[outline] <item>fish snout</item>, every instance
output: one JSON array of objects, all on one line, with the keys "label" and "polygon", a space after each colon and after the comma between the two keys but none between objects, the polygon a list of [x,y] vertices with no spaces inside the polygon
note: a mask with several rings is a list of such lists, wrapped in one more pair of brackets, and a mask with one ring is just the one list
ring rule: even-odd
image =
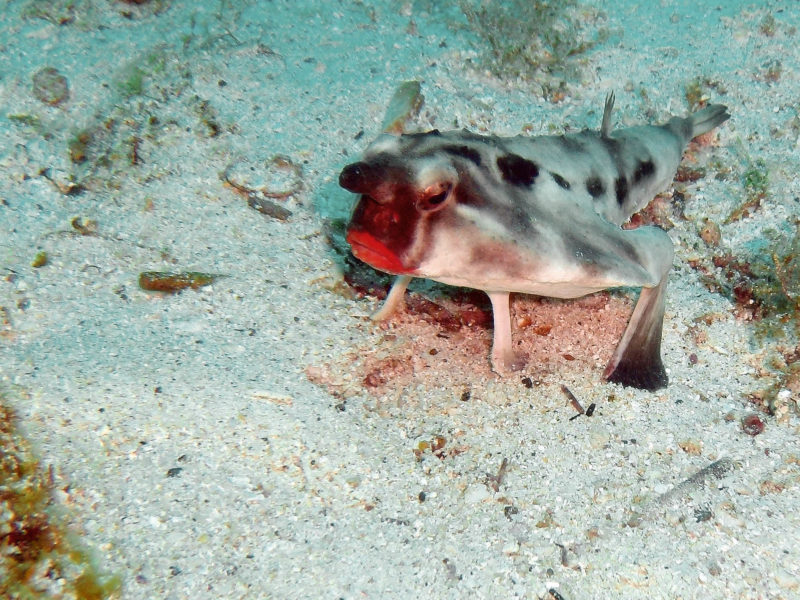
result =
[{"label": "fish snout", "polygon": [[357,162],[346,166],[339,175],[339,185],[343,188],[354,193],[367,193],[370,179],[370,166],[364,162]]},{"label": "fish snout", "polygon": [[354,193],[370,195],[378,188],[384,186],[388,177],[386,169],[381,166],[361,161],[345,166],[339,177],[339,185],[343,188]]}]

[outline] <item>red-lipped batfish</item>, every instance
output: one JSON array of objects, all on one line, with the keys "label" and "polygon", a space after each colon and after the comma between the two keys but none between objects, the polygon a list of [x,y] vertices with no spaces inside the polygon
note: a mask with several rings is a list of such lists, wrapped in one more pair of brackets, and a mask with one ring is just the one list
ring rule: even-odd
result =
[{"label": "red-lipped batfish", "polygon": [[673,262],[673,245],[667,233],[654,225],[625,230],[620,226],[671,184],[688,142],[722,124],[730,117],[725,106],[714,103],[684,118],[674,117],[661,126],[637,126],[612,131],[611,115],[615,96],[608,95],[600,130],[556,136],[497,137],[459,131],[382,135],[367,148],[361,160],[345,167],[339,177],[340,186],[359,195],[346,235],[354,256],[377,269],[398,276],[377,319],[387,318],[400,305],[409,282],[414,276],[485,291],[491,300],[495,328],[491,356],[492,368],[501,375],[521,368],[525,360],[512,349],[509,294],[513,292],[572,299],[613,287],[641,287],[641,293],[627,326],[604,372],[606,380],[651,391],[667,386],[667,376],[660,354],[667,279]]}]

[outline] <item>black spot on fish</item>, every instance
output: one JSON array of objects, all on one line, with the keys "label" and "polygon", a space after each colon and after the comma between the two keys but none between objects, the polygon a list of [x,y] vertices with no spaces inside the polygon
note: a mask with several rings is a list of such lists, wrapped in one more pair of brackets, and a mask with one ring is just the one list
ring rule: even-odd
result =
[{"label": "black spot on fish", "polygon": [[634,184],[639,183],[643,179],[652,175],[655,171],[655,167],[653,162],[649,159],[639,162],[633,175],[633,180]]},{"label": "black spot on fish", "polygon": [[521,185],[528,186],[532,185],[539,172],[537,164],[516,154],[507,154],[497,158],[497,165],[501,173],[504,180],[514,185]]},{"label": "black spot on fish", "polygon": [[481,166],[482,160],[480,154],[477,150],[466,145],[448,145],[442,147],[441,150],[449,154],[466,159],[472,162],[477,166]]},{"label": "black spot on fish", "polygon": [[601,196],[605,193],[605,187],[603,183],[599,177],[595,176],[591,176],[585,183],[587,191],[593,198],[597,198]]},{"label": "black spot on fish", "polygon": [[628,180],[623,176],[621,176],[616,179],[615,184],[615,188],[616,198],[619,205],[622,205],[626,199],[628,195]]},{"label": "black spot on fish", "polygon": [[552,177],[559,186],[568,191],[571,187],[570,183],[567,181],[560,175],[556,173],[552,173]]}]

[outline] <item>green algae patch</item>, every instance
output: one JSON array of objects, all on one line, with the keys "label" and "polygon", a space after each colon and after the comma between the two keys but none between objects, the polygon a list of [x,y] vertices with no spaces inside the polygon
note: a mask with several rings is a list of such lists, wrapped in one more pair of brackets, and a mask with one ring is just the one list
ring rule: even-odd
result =
[{"label": "green algae patch", "polygon": [[610,34],[603,25],[605,18],[601,12],[581,4],[576,0],[567,0],[563,2],[552,2],[537,0],[514,0],[503,3],[486,3],[475,0],[461,0],[460,5],[470,27],[482,42],[485,66],[498,77],[509,79],[519,78],[540,81],[546,90],[556,87],[566,79],[578,79],[582,71],[581,60],[591,50],[608,39]]},{"label": "green algae patch", "polygon": [[745,192],[745,200],[731,212],[725,220],[725,224],[729,224],[751,216],[754,211],[761,207],[767,196],[769,184],[769,175],[766,163],[761,159],[757,159],[749,164],[747,169],[742,177],[742,182]]},{"label": "green algae patch", "polygon": [[29,444],[16,429],[16,418],[12,410],[6,405],[4,395],[0,394],[0,598],[33,600],[54,599],[100,600],[120,598],[121,582],[118,576],[102,576],[94,565],[88,552],[77,544],[53,515],[54,506],[51,477],[42,469]]}]

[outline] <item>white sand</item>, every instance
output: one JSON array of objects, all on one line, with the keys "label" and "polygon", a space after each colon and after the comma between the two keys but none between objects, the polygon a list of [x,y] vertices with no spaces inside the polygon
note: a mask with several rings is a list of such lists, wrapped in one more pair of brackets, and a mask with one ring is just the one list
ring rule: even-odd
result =
[{"label": "white sand", "polygon": [[[800,589],[800,452],[797,415],[780,421],[762,414],[767,429],[755,438],[742,433],[739,419],[753,409],[746,396],[774,381],[759,376],[776,346],[760,346],[725,298],[707,291],[686,259],[710,253],[695,232],[705,216],[720,223],[743,198],[741,176],[750,160],[765,159],[771,183],[765,206],[750,218],[722,227],[723,242],[744,259],[766,227],[788,232],[800,213],[798,155],[798,7],[791,1],[769,3],[777,28],[772,38],[758,31],[766,11],[744,2],[698,1],[641,6],[602,2],[613,37],[588,55],[583,77],[559,104],[547,103],[525,84],[503,85],[464,66],[478,44],[464,28],[447,28],[459,10],[427,13],[421,3],[303,2],[172,2],[165,11],[101,2],[69,24],[19,18],[34,2],[6,2],[0,36],[4,64],[0,81],[0,269],[0,306],[6,307],[0,382],[46,465],[54,466],[58,501],[103,568],[124,578],[124,598],[543,598],[551,587],[566,598],[799,598]],[[698,160],[730,166],[727,180],[709,176],[689,186],[688,217],[669,232],[677,246],[664,335],[664,356],[672,383],[656,395],[601,383],[602,363],[550,369],[537,388],[481,372],[454,379],[429,377],[376,398],[362,388],[354,355],[380,340],[364,319],[376,305],[329,291],[341,271],[323,233],[323,219],[346,217],[353,198],[336,185],[338,173],[377,133],[386,103],[400,81],[420,78],[426,98],[422,124],[516,134],[528,123],[536,133],[598,126],[604,94],[616,89],[618,125],[660,120],[686,112],[685,85],[698,76],[720,83],[711,100],[727,103],[733,116],[719,131],[719,146],[702,149]],[[227,165],[246,158],[259,174],[276,153],[302,164],[304,189],[285,204],[294,214],[286,223],[259,215],[219,179]],[[226,275],[210,287],[166,297],[138,289],[138,273],[148,270],[193,270]],[[71,98],[58,108],[45,106],[31,95],[31,75],[42,66],[54,66],[69,79]],[[66,143],[82,127],[94,132],[88,163],[71,165]],[[346,402],[307,380],[306,368],[333,369],[330,378],[346,388]],[[142,94],[126,100],[117,82],[130,77],[133,64],[147,70]],[[59,181],[72,171],[90,190],[66,197],[39,172]],[[578,419],[558,387],[563,381],[595,415]],[[699,346],[689,326],[708,311],[719,314]],[[77,236],[69,223],[75,216],[97,221],[98,236]],[[439,434],[447,439],[444,458],[413,451]],[[720,458],[722,467],[701,481],[675,487]],[[777,59],[783,67],[777,82],[763,82],[764,66]],[[503,459],[509,464],[497,492],[491,484]],[[40,249],[50,258],[42,269],[29,266]],[[111,165],[88,172],[103,151]],[[138,166],[129,160],[133,137],[138,137]],[[7,116],[35,115],[38,128]]]}]

